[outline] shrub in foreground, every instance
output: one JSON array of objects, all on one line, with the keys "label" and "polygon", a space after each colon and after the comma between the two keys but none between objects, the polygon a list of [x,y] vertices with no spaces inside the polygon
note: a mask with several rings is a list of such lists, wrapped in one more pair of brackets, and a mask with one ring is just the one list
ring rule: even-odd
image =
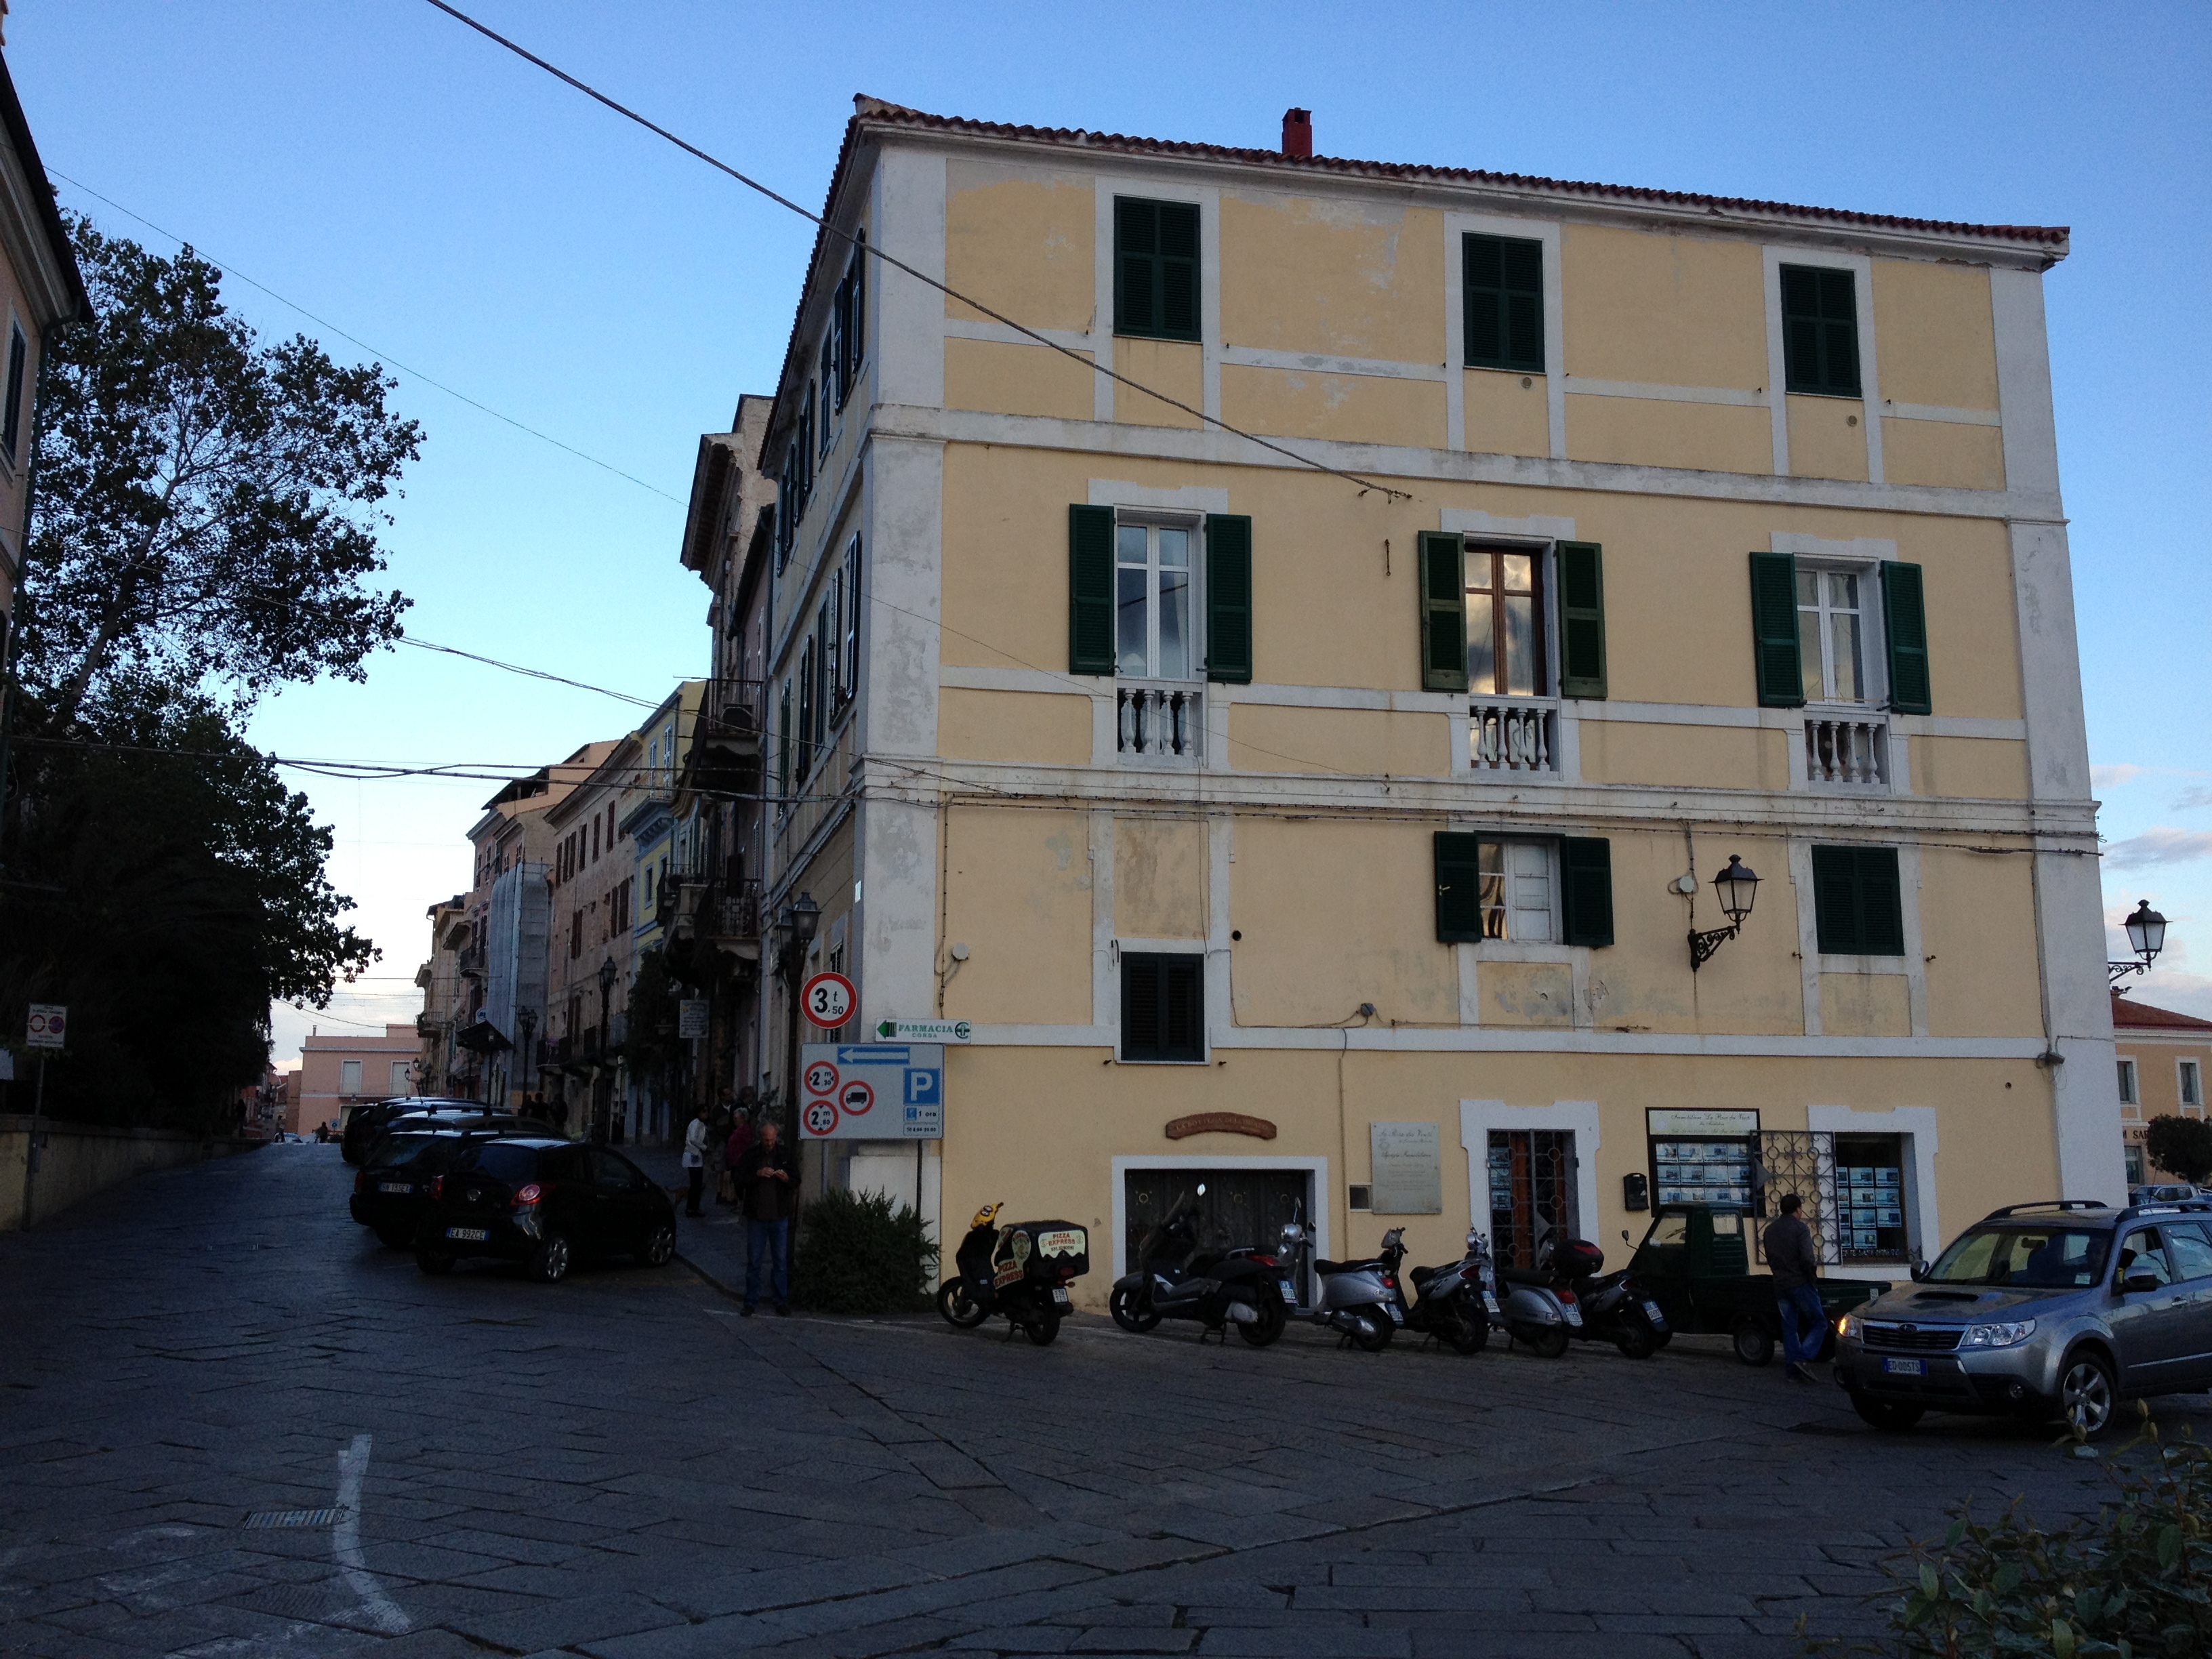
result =
[{"label": "shrub in foreground", "polygon": [[921,1218],[911,1208],[881,1194],[832,1190],[806,1205],[801,1214],[793,1267],[794,1298],[803,1305],[828,1312],[850,1315],[903,1313],[926,1306],[939,1250]]}]

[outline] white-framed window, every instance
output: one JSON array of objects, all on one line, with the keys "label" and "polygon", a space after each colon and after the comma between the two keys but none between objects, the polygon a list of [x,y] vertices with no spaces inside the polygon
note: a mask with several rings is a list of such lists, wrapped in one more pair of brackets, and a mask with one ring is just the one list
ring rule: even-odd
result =
[{"label": "white-framed window", "polygon": [[358,1060],[346,1060],[340,1062],[340,1093],[346,1096],[358,1096],[362,1093],[362,1062]]},{"label": "white-framed window", "polygon": [[2183,1107],[2203,1107],[2203,1100],[2200,1062],[2195,1060],[2181,1060],[2177,1062],[2179,1099]]},{"label": "white-framed window", "polygon": [[1480,943],[1493,940],[1540,945],[1559,942],[1564,932],[1559,915],[1559,843],[1551,840],[1496,838],[1473,833],[1439,833],[1435,840],[1438,939],[1449,943]]},{"label": "white-framed window", "polygon": [[2120,1058],[2118,1061],[2118,1098],[2121,1103],[2128,1105],[2138,1104],[2140,1098],[2136,1060],[2130,1058]]},{"label": "white-framed window", "polygon": [[1796,571],[1801,665],[1805,699],[1813,703],[1867,703],[1879,701],[1882,692],[1880,643],[1881,592],[1875,570],[1870,566],[1816,563],[1800,558]]},{"label": "white-framed window", "polygon": [[1196,583],[1200,542],[1198,526],[1188,520],[1146,520],[1123,517],[1116,522],[1116,667],[1120,678],[1184,681],[1197,678],[1205,658],[1197,634],[1200,615]]}]

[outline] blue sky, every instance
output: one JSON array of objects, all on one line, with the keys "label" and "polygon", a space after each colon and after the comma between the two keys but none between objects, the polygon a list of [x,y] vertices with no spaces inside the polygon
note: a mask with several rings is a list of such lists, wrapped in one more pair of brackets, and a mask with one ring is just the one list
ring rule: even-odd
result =
[{"label": "blue sky", "polygon": [[[2110,914],[2147,895],[2175,922],[2167,958],[2139,994],[2212,1015],[2212,676],[2203,644],[2212,609],[2206,561],[2212,251],[2212,12],[2202,7],[1798,5],[1786,8],[1213,5],[763,7],[654,1],[475,0],[483,19],[806,204],[820,202],[854,92],[975,117],[1250,145],[1273,144],[1285,106],[1311,106],[1322,152],[1654,185],[1940,218],[2070,224],[2075,252],[2045,283],[2094,757],[2100,768]],[[481,40],[419,0],[14,0],[7,59],[64,201],[166,252],[174,244],[85,192],[106,195],[401,362],[646,482],[648,489],[527,436],[404,373],[396,399],[428,432],[387,540],[413,634],[654,698],[706,663],[705,591],[675,557],[698,433],[726,427],[740,391],[769,388],[781,358],[811,228]],[[283,755],[537,764],[626,726],[624,705],[411,650],[377,658],[368,682],[289,691],[258,712],[255,738]],[[466,883],[465,831],[491,784],[335,781],[298,776],[339,840],[332,872],[386,957],[326,1014],[279,1018],[280,1062],[310,1023],[410,1017],[429,903]],[[268,332],[309,331],[345,357],[366,355],[264,293],[234,281],[230,301]]]}]

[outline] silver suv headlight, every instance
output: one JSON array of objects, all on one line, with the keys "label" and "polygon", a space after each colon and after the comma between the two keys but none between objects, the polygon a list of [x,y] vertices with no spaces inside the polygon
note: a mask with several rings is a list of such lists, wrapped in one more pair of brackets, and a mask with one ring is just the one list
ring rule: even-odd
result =
[{"label": "silver suv headlight", "polygon": [[1983,1349],[2008,1347],[2027,1341],[2036,1330],[2036,1321],[2030,1319],[2020,1322],[1978,1324],[1968,1327],[1958,1345],[1962,1349]]},{"label": "silver suv headlight", "polygon": [[1863,1322],[1858,1315],[1847,1313],[1838,1317],[1835,1323],[1839,1338],[1845,1340],[1856,1340],[1862,1335]]}]

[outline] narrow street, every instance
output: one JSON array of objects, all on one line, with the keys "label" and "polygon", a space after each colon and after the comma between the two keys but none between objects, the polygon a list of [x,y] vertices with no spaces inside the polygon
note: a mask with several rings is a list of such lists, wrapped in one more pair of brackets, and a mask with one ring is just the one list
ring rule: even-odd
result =
[{"label": "narrow street", "polygon": [[[0,1249],[0,1652],[46,1656],[574,1654],[642,1659],[748,1652],[1431,1656],[1771,1654],[1802,1614],[1817,1632],[1865,1629],[1873,1561],[1939,1524],[1947,1496],[2025,1492],[2042,1515],[2095,1499],[2098,1468],[2054,1454],[2043,1431],[1957,1421],[1889,1438],[1865,1431],[1828,1387],[1796,1389],[1683,1342],[1646,1365],[1586,1349],[1551,1364],[1498,1346],[1464,1360],[1406,1344],[1370,1358],[1297,1328],[1272,1351],[1198,1345],[1187,1332],[1136,1339],[1082,1318],[1049,1350],[915,1322],[738,1319],[734,1304],[685,1268],[600,1267],[548,1290],[493,1267],[430,1280],[346,1220],[337,1149],[305,1145],[138,1180]],[[2162,1417],[2212,1426],[2203,1407],[2168,1405]]]}]

